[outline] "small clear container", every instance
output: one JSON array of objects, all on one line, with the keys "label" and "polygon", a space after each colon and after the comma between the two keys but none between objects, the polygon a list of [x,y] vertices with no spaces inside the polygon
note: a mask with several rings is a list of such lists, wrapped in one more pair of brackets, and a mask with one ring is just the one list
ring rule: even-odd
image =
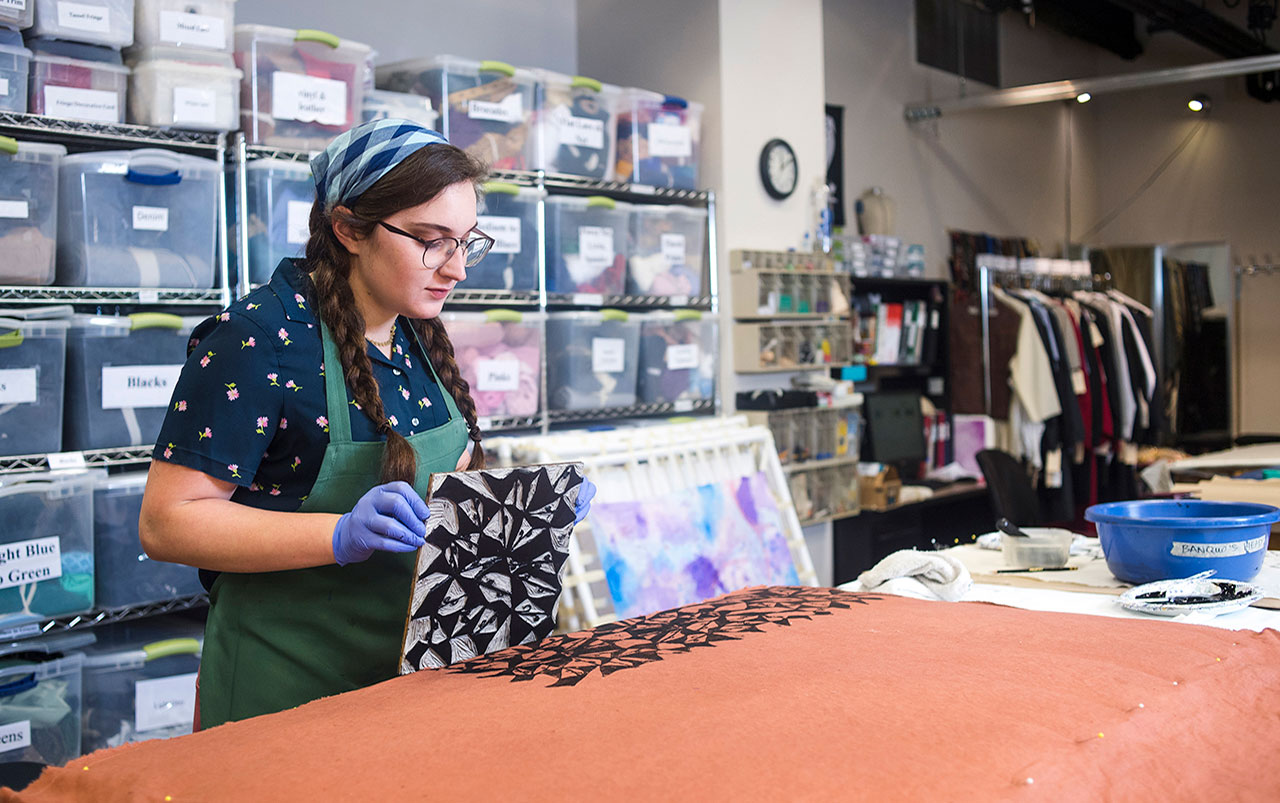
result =
[{"label": "small clear container", "polygon": [[773,436],[780,463],[787,464],[793,461],[794,420],[792,415],[787,411],[771,411],[768,417],[769,427]]},{"label": "small clear container", "polygon": [[0,756],[0,762],[32,762],[53,766],[59,766],[81,755],[81,721],[83,653],[70,652],[57,659],[36,662],[6,663],[0,670]]},{"label": "small clear container", "polygon": [[547,360],[548,409],[557,410],[586,410],[633,406],[636,402],[637,371],[639,359],[640,324],[635,318],[619,310],[606,309],[601,311],[550,313],[547,320],[547,351],[555,357]]},{"label": "small clear container", "polygon": [[[21,114],[26,112],[28,83],[32,52],[23,46],[22,38],[15,33],[12,38],[5,37],[0,30],[0,111],[14,112]],[[4,7],[0,3],[0,22],[3,21]]]},{"label": "small clear container", "polygon": [[646,185],[694,190],[698,188],[702,105],[685,99],[640,89],[624,89],[621,94],[617,126],[617,155],[615,174],[617,180]]},{"label": "small clear container", "polygon": [[27,0],[34,3],[35,11],[32,35],[70,41],[97,44],[115,48],[123,48],[132,44],[134,36],[134,0],[33,0]]},{"label": "small clear container", "polygon": [[165,46],[230,53],[233,48],[233,36],[235,0],[136,0],[134,42],[137,47]]},{"label": "small clear container", "polygon": [[503,182],[487,182],[484,186],[484,196],[477,220],[477,228],[495,240],[495,244],[479,265],[467,269],[467,278],[461,285],[462,290],[480,290],[533,291],[538,289],[538,260],[537,207],[541,192],[536,189]]},{"label": "small clear container", "polygon": [[[29,76],[27,101],[29,113],[61,118],[102,123],[122,123],[125,119],[129,69],[121,64],[118,53],[111,59],[112,50],[103,55],[88,45],[68,47],[75,44],[41,41],[33,44],[33,55]],[[63,55],[55,51],[79,53],[103,58],[79,58]]]},{"label": "small clear container", "polygon": [[315,198],[315,184],[308,164],[289,160],[259,159],[246,162],[247,191],[246,218],[251,283],[266,284],[282,259],[303,256],[309,235],[310,212]]},{"label": "small clear container", "polygon": [[691,309],[672,312],[658,312],[635,316],[641,320],[640,347],[640,363],[638,371],[638,401],[645,404],[672,403],[684,400],[705,400],[714,398],[717,347],[716,320]]},{"label": "small clear container", "polygon": [[203,592],[196,567],[151,560],[141,548],[138,523],[148,473],[142,471],[100,478],[93,492],[96,586],[96,605],[100,608],[120,608],[167,601]]},{"label": "small clear container", "polygon": [[370,46],[342,39],[324,32],[306,29],[299,30],[259,25],[236,25],[234,31],[236,64],[243,74],[241,93],[241,127],[250,143],[302,150],[321,150],[337,135],[354,126],[362,118],[363,98]]},{"label": "small clear container", "polygon": [[417,59],[381,66],[376,70],[378,88],[425,95],[444,118],[443,133],[450,143],[474,155],[494,170],[528,170],[533,165],[535,144],[532,130],[534,109],[534,77],[532,72],[493,60],[477,61],[443,55],[430,59]]},{"label": "small clear container", "polygon": [[798,277],[790,274],[782,274],[777,277],[779,286],[778,303],[777,312],[790,314],[797,311]]},{"label": "small clear container", "polygon": [[165,46],[157,46],[130,53],[133,59],[128,96],[130,122],[142,125],[209,131],[231,131],[239,126],[239,94],[242,75],[229,54]]},{"label": "small clear container", "polygon": [[539,413],[544,314],[489,309],[485,312],[444,312],[441,316],[454,348],[455,359],[464,378],[468,381],[478,416],[485,418],[500,417],[532,417]]},{"label": "small clear container", "polygon": [[547,290],[554,293],[620,295],[625,292],[627,259],[629,255],[629,218],[632,205],[605,197],[550,196],[546,205]]},{"label": "small clear container", "polygon": [[362,122],[368,122],[374,120],[395,118],[410,120],[433,130],[437,130],[439,116],[432,106],[431,100],[424,96],[408,93],[385,90],[369,89],[363,93]]},{"label": "small clear container", "polygon": [[67,150],[62,145],[22,142],[0,136],[0,284],[47,285],[54,281],[57,226],[58,174],[59,165]]},{"label": "small clear container", "polygon": [[[0,310],[0,455],[42,454],[62,451],[62,413],[64,390],[66,340],[69,323],[65,318],[70,307],[20,310]],[[57,317],[45,317],[46,313]]]},{"label": "small clear container", "polygon": [[707,210],[677,205],[636,205],[632,213],[632,252],[628,263],[627,294],[667,296],[700,296],[704,285],[704,257],[707,228]]},{"label": "small clear container", "polygon": [[1024,527],[1019,528],[1030,537],[1023,538],[1002,533],[1001,541],[1005,565],[1017,568],[1030,568],[1034,567],[1055,568],[1065,566],[1069,560],[1070,547],[1075,535],[1073,532],[1059,528]]},{"label": "small clear container", "polygon": [[533,167],[554,174],[572,175],[608,181],[612,176],[616,142],[616,107],[620,89],[583,76],[570,76],[546,70],[535,70],[535,158]]}]

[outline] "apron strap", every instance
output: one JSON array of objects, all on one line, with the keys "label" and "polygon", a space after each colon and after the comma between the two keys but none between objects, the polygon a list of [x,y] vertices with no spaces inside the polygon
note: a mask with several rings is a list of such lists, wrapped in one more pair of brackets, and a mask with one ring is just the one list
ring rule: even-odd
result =
[{"label": "apron strap", "polygon": [[344,374],[337,346],[328,327],[317,314],[323,348],[327,416],[329,420],[330,443],[351,443],[350,413]]},{"label": "apron strap", "polygon": [[451,391],[443,385],[430,358],[429,352],[423,345],[414,326],[406,321],[408,330],[431,374],[444,400],[449,417],[445,423],[449,423],[455,419],[461,420],[462,416],[456,405],[456,401],[453,397]]}]

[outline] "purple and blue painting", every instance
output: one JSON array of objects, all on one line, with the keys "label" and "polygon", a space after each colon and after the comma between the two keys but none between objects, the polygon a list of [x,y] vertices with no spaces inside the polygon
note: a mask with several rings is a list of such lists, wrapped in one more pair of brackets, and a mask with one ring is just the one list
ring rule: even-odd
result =
[{"label": "purple and blue painting", "polygon": [[781,527],[781,516],[762,472],[720,485],[706,485],[656,499],[617,503],[599,502],[592,505],[590,521],[616,613],[622,619],[698,602],[754,585],[799,585],[794,561]]}]

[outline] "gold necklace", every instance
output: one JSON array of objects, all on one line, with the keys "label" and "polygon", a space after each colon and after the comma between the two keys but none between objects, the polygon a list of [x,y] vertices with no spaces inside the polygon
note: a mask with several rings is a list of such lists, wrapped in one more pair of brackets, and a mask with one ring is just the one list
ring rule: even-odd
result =
[{"label": "gold necklace", "polygon": [[390,347],[394,341],[396,330],[396,326],[394,322],[390,331],[389,338],[385,341],[377,341],[367,337],[366,338],[369,342],[378,347],[383,348]]}]

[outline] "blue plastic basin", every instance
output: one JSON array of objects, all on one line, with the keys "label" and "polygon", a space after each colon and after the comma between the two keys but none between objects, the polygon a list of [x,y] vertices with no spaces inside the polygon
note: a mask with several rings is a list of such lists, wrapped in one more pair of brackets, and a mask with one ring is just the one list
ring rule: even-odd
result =
[{"label": "blue plastic basin", "polygon": [[1215,579],[1251,581],[1261,568],[1267,547],[1271,525],[1280,520],[1280,509],[1262,504],[1191,500],[1143,500],[1099,504],[1086,509],[1085,518],[1095,523],[1108,567],[1118,579],[1135,584],[1187,577],[1211,569],[1215,571]]}]

